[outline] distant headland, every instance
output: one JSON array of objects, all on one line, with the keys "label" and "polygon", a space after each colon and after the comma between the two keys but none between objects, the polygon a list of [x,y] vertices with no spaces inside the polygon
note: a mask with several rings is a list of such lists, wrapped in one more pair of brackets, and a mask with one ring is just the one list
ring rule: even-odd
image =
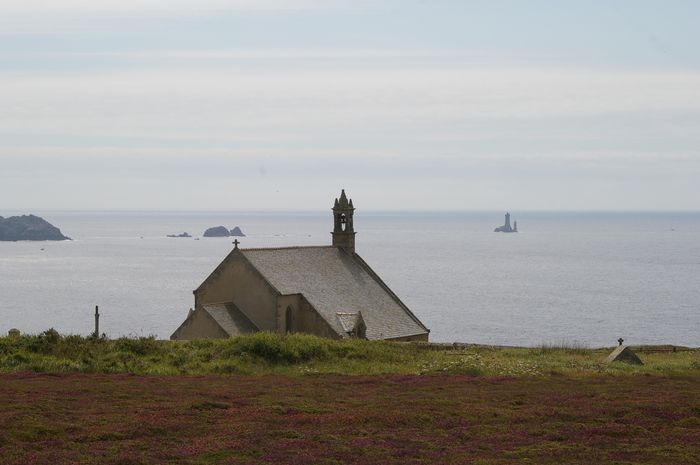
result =
[{"label": "distant headland", "polygon": [[52,225],[42,218],[34,215],[25,215],[21,216],[14,216],[6,218],[0,217],[0,241],[55,241],[72,240],[68,237],[61,233],[60,229]]},{"label": "distant headland", "polygon": [[493,231],[496,232],[512,233],[516,233],[518,232],[517,225],[517,221],[513,221],[515,222],[511,228],[510,219],[510,214],[506,212],[505,217],[505,224],[502,226],[498,227]]}]

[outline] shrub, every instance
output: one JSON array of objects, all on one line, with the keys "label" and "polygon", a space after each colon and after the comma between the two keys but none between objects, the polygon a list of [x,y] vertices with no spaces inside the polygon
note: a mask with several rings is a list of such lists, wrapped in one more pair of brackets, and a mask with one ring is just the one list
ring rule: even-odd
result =
[{"label": "shrub", "polygon": [[159,352],[159,345],[154,336],[147,337],[132,338],[122,337],[115,341],[115,347],[117,351],[126,352],[138,355],[145,355],[157,353]]},{"label": "shrub", "polygon": [[27,342],[26,346],[29,351],[36,353],[41,353],[46,354],[51,353],[55,350],[57,346],[62,340],[61,336],[55,329],[51,328],[36,336],[27,336],[24,338]]},{"label": "shrub", "polygon": [[313,336],[301,334],[293,334],[282,336],[267,332],[261,332],[230,339],[228,348],[224,350],[223,355],[227,357],[238,356],[252,356],[270,363],[284,363],[293,364],[308,361],[313,359],[320,360],[328,358],[330,354],[328,347],[329,341]]}]

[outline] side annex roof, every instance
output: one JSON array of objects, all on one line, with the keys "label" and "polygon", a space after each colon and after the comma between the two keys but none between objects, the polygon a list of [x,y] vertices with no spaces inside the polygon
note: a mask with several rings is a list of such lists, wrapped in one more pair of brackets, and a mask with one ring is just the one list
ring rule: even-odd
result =
[{"label": "side annex roof", "polygon": [[233,336],[255,332],[259,330],[234,304],[230,303],[212,304],[206,304],[202,307],[229,336]]}]

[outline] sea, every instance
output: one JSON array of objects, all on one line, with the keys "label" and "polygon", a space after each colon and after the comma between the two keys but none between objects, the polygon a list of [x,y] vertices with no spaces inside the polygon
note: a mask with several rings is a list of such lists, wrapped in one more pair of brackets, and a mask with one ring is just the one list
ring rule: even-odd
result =
[{"label": "sea", "polygon": [[[519,227],[518,234],[493,233],[494,228],[503,224],[503,212],[362,212],[355,213],[356,250],[430,330],[430,341],[522,346],[610,347],[621,337],[629,344],[671,344],[700,347],[700,213],[675,213],[511,212]],[[16,328],[25,333],[37,333],[53,327],[61,333],[89,335],[94,328],[94,306],[100,306],[100,331],[109,337],[152,336],[166,340],[185,318],[194,301],[192,292],[231,250],[233,238],[203,238],[203,230],[213,226],[240,227],[247,236],[239,239],[243,248],[330,244],[331,212],[34,212],[58,227],[74,240],[59,242],[0,242],[0,333]],[[165,236],[187,231],[194,238],[169,238]],[[17,212],[0,212],[5,217]]]}]

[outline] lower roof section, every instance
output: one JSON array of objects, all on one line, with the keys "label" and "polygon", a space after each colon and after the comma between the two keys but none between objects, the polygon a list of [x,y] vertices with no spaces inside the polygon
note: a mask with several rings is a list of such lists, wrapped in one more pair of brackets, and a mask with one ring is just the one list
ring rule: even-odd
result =
[{"label": "lower roof section", "polygon": [[259,330],[234,304],[230,303],[208,304],[204,305],[203,308],[229,336],[234,336],[254,332]]}]

